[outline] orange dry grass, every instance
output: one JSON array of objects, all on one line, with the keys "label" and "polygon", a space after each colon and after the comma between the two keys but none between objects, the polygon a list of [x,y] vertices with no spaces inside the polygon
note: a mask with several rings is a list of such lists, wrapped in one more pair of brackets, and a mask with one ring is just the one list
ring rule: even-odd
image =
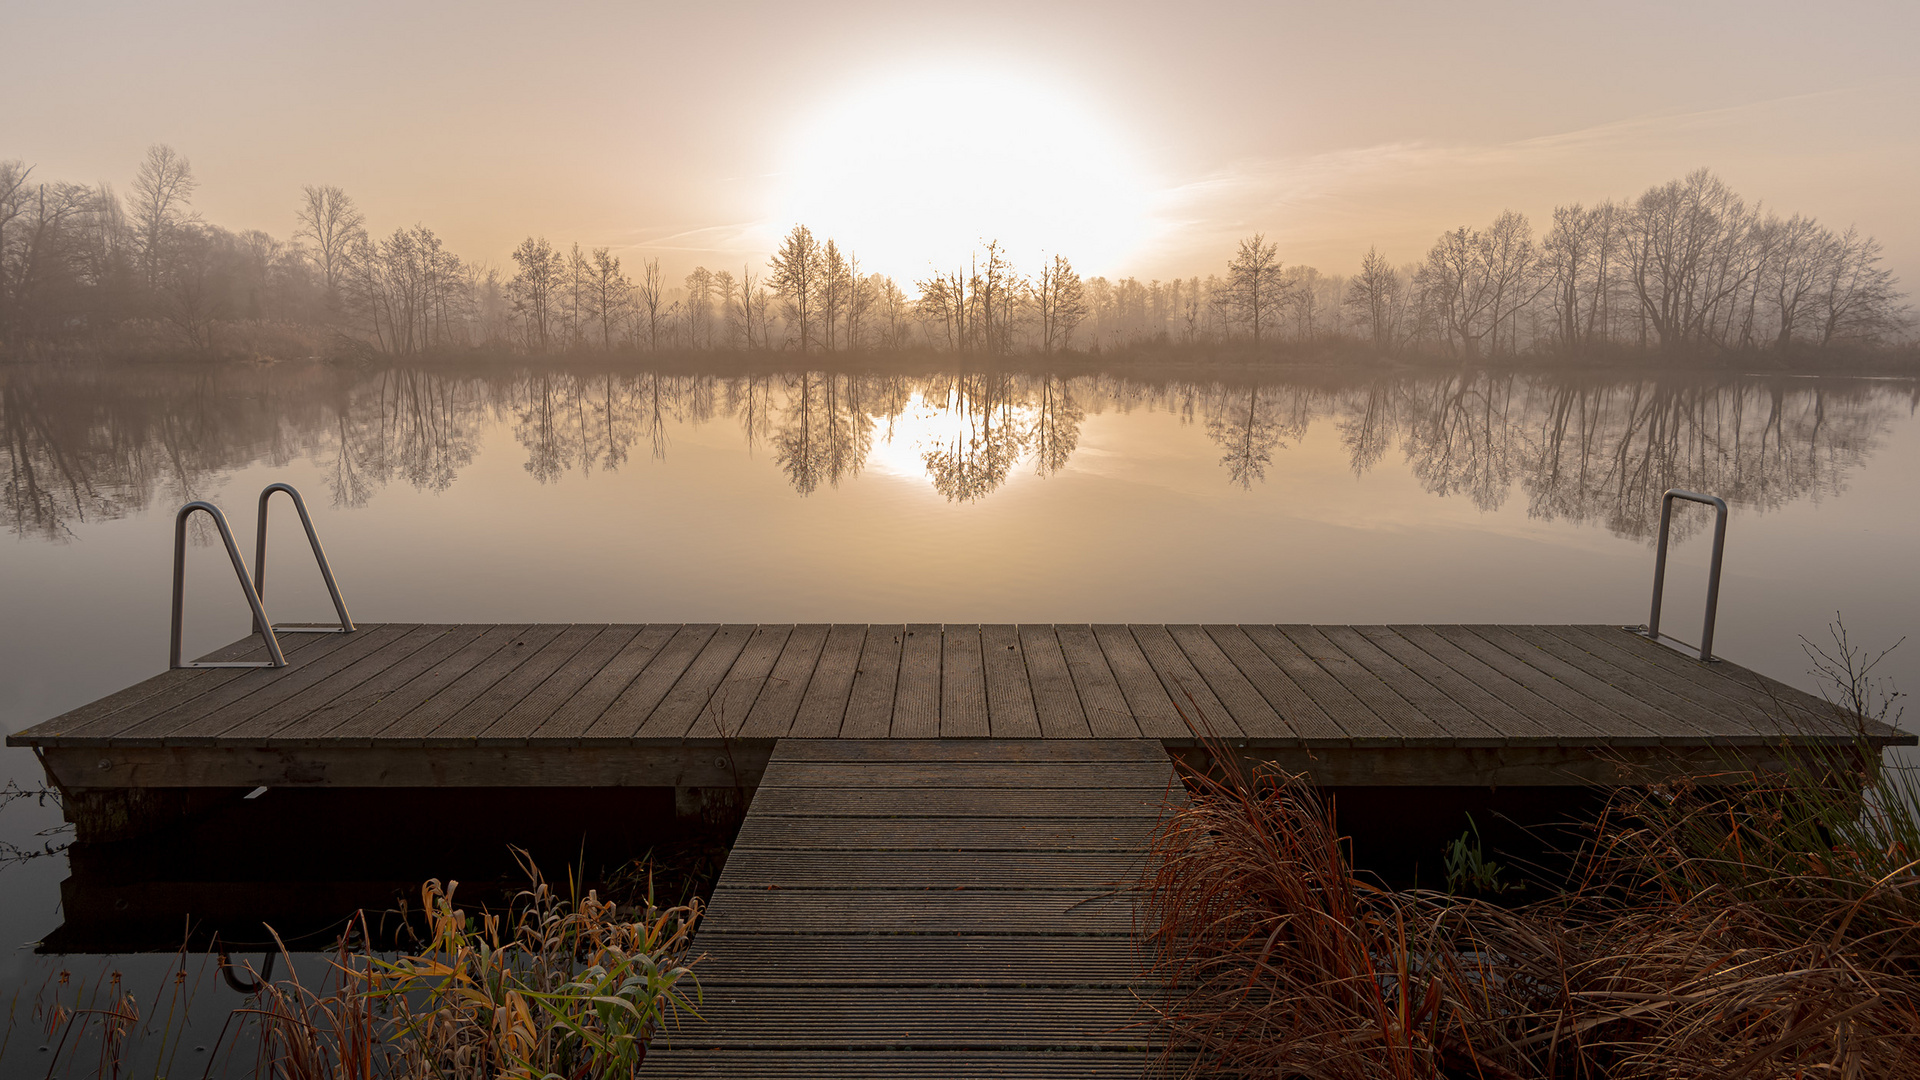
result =
[{"label": "orange dry grass", "polygon": [[1586,888],[1514,909],[1428,891],[1387,891],[1355,876],[1329,809],[1303,779],[1271,770],[1250,778],[1230,771],[1224,776],[1190,776],[1191,804],[1168,819],[1156,839],[1138,914],[1166,987],[1155,1008],[1168,1040],[1167,1064],[1185,1075],[1214,1077],[1393,1078],[1881,1077],[1920,1074],[1920,1019],[1910,975],[1844,931],[1813,940],[1748,897],[1710,886],[1694,893],[1630,888],[1616,847],[1606,868],[1590,863]]}]

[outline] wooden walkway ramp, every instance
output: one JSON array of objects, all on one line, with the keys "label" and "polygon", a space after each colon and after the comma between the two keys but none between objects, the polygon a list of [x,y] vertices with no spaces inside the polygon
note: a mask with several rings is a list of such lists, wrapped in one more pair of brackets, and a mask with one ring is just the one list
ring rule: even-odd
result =
[{"label": "wooden walkway ramp", "polygon": [[672,1030],[650,1050],[642,1074],[650,1078],[1139,1077],[1150,1053],[1137,995],[1148,992],[1133,942],[1130,897],[1115,894],[1137,880],[1150,834],[1170,797],[1181,798],[1165,749],[1156,740],[1005,741],[786,739],[777,744],[694,943],[703,994],[702,1018]]}]

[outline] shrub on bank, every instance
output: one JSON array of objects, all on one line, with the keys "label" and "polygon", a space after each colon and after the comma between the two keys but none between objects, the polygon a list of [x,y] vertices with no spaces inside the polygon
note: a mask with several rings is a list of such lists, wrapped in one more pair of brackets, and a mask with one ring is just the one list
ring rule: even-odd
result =
[{"label": "shrub on bank", "polygon": [[660,910],[650,900],[631,910],[589,893],[573,902],[562,899],[528,862],[532,885],[518,894],[505,915],[467,913],[453,902],[457,883],[427,882],[421,893],[429,930],[423,949],[393,958],[340,947],[332,990],[317,994],[293,979],[265,985],[254,1008],[239,1011],[261,1024],[258,1076],[353,1079],[378,1077],[452,1080],[631,1077],[656,1031],[697,1007],[698,990],[686,951],[702,903]]}]

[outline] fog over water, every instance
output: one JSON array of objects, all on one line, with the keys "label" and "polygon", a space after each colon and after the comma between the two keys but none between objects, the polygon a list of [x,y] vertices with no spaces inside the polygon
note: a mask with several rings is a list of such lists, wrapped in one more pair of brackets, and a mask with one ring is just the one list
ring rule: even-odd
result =
[{"label": "fog over water", "polygon": [[[170,512],[188,498],[227,504],[245,541],[254,492],[280,478],[307,491],[357,616],[370,620],[1264,620],[1634,620],[1642,616],[1660,493],[1672,485],[1723,495],[1734,506],[1724,647],[1745,640],[1779,658],[1819,622],[1747,624],[1789,581],[1848,571],[1891,587],[1908,560],[1860,563],[1843,552],[1857,538],[1895,538],[1911,513],[1896,449],[1906,443],[1917,396],[1912,382],[1728,377],[1661,380],[1538,373],[1305,374],[1228,384],[1152,378],[975,373],[904,376],[829,370],[727,377],[561,365],[355,367],[318,365],[23,369],[0,374],[4,516],[16,603],[51,612],[111,596],[113,632],[158,641],[166,583]],[[9,721],[21,726],[151,664],[152,650],[132,650],[117,674],[97,647],[12,681]],[[191,630],[209,647],[237,635],[210,535],[197,537]],[[273,601],[278,618],[296,617],[306,576],[289,571]],[[1880,585],[1819,599],[1813,612],[1864,606]],[[1793,573],[1765,581],[1774,542],[1794,544]],[[1708,515],[1681,512],[1675,533],[1685,539],[1706,525]]]},{"label": "fog over water", "polygon": [[[1857,639],[1882,648],[1911,630],[1920,592],[1911,539],[1920,534],[1919,391],[1914,381],[1730,376],[1649,377],[1537,371],[1292,372],[1218,382],[1157,375],[887,374],[865,367],[730,376],[671,373],[595,362],[0,367],[0,529],[0,721],[14,731],[154,674],[165,665],[173,511],[190,498],[225,506],[246,550],[259,489],[282,480],[303,490],[357,621],[764,622],[1644,622],[1661,491],[1676,486],[1725,496],[1733,508],[1716,651],[1753,669],[1813,689],[1797,637],[1821,635],[1838,609]],[[0,867],[0,932],[18,945],[0,956],[0,987],[36,988],[66,966],[159,973],[168,961],[36,956],[32,945],[83,913],[93,933],[145,885],[112,883],[127,868],[75,863],[71,913],[57,903],[69,859],[58,854]],[[188,651],[240,638],[248,624],[223,553],[199,524],[188,556]],[[274,533],[269,611],[277,621],[324,619],[331,609],[291,519]],[[1670,630],[1692,637],[1703,600],[1707,513],[1682,507],[1666,612]],[[0,840],[29,851],[63,844],[57,808],[26,802],[5,807]],[[192,873],[245,877],[266,848],[195,855]],[[398,881],[441,875],[436,847],[382,865]],[[1882,667],[1902,685],[1920,685],[1920,650],[1906,645]],[[27,750],[5,750],[6,774],[27,788],[41,781]],[[324,872],[351,876],[355,858],[310,839]]]}]

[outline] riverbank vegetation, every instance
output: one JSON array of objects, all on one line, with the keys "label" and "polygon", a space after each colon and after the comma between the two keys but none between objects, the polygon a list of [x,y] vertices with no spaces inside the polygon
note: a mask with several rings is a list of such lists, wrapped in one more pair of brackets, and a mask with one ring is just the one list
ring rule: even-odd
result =
[{"label": "riverbank vegetation", "polygon": [[664,909],[653,902],[651,888],[625,901],[555,888],[522,856],[530,881],[499,911],[457,903],[458,882],[429,881],[422,887],[420,911],[394,913],[424,930],[410,949],[378,950],[366,915],[359,916],[328,957],[298,956],[282,945],[258,971],[219,952],[218,965],[227,982],[247,997],[207,1034],[201,1022],[190,1039],[188,1010],[195,1000],[185,949],[171,984],[144,1003],[117,973],[94,985],[62,976],[42,991],[25,1018],[17,1001],[6,1038],[20,1058],[38,1038],[47,1076],[198,1075],[247,1076],[269,1080],[543,1080],[548,1077],[609,1078],[633,1076],[655,1034],[698,1009],[699,993],[689,939],[704,907],[698,896]]},{"label": "riverbank vegetation", "polygon": [[[1443,1078],[1906,1076],[1920,1065],[1920,779],[1863,746],[1786,753],[1783,771],[1734,766],[1719,774],[1622,788],[1598,821],[1586,824],[1569,873],[1537,873],[1522,891],[1481,858],[1456,858],[1483,871],[1449,875],[1450,891],[1388,890],[1356,870],[1333,807],[1299,776],[1225,769],[1188,777],[1193,799],[1157,835],[1140,917],[1165,987],[1155,1015],[1174,1072],[1206,1077]],[[1871,660],[1836,629],[1835,649],[1815,650],[1816,665],[1842,685],[1841,705],[1854,715],[1897,720],[1892,695],[1871,700]]]},{"label": "riverbank vegetation", "polygon": [[1539,226],[1517,211],[1442,232],[1426,253],[1365,251],[1349,276],[1296,264],[1260,233],[1242,240],[1214,273],[1162,279],[1083,277],[1064,253],[1020,267],[991,239],[976,253],[928,253],[947,262],[913,282],[864,271],[857,253],[796,224],[767,260],[670,275],[655,258],[627,267],[610,249],[529,237],[501,264],[457,255],[424,224],[378,233],[340,187],[308,186],[290,208],[290,237],[205,223],[192,206],[198,181],[185,155],[153,146],[124,198],[110,187],[45,179],[23,161],[0,161],[0,357],[374,357],[496,352],[554,354],[962,353],[990,356],[1096,354],[1108,365],[1133,357],[1219,364],[1445,362],[1551,357],[1591,364],[1883,369],[1920,365],[1906,301],[1872,237],[1750,203],[1705,169],[1617,202],[1557,206]]}]

